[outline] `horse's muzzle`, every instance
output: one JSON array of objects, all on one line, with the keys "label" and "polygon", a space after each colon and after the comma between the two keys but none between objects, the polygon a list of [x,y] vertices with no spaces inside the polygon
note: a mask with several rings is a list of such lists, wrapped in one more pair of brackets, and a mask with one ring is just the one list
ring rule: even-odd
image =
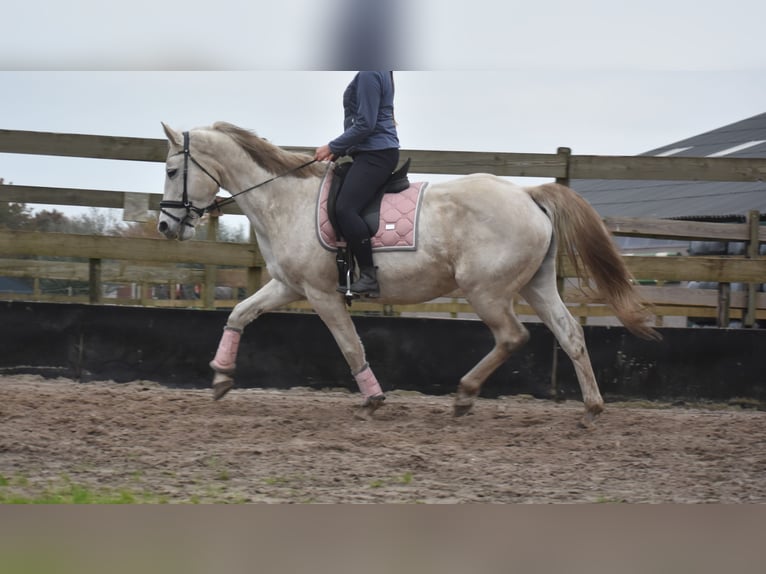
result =
[{"label": "horse's muzzle", "polygon": [[190,239],[195,235],[195,231],[194,227],[185,225],[179,225],[172,222],[162,220],[158,223],[157,228],[158,232],[165,236],[167,239],[183,241]]},{"label": "horse's muzzle", "polygon": [[167,221],[159,221],[157,228],[158,232],[165,236],[168,239],[178,239],[178,231],[179,227],[170,225]]}]

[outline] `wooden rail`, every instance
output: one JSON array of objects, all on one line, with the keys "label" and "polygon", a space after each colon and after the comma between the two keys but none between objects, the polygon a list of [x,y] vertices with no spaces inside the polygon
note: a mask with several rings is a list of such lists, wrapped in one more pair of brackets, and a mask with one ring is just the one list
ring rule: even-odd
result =
[{"label": "wooden rail", "polygon": [[[766,159],[754,158],[719,158],[571,155],[563,151],[553,154],[411,150],[401,150],[402,157],[412,157],[414,173],[464,174],[484,171],[503,176],[563,178],[576,179],[680,180],[697,181],[753,181],[766,180]],[[155,162],[166,161],[167,143],[164,139],[139,138],[8,130],[0,130],[0,153],[13,153]],[[290,146],[283,146],[285,150],[312,153],[314,148]]]},{"label": "wooden rail", "polygon": [[[257,245],[210,241],[172,242],[161,240],[36,233],[0,230],[0,276],[49,279],[88,283],[89,296],[2,294],[2,298],[34,298],[39,300],[100,301],[105,283],[140,283],[140,296],[109,300],[116,303],[168,306],[232,306],[237,299],[214,300],[213,289],[217,284],[252,291],[267,278]],[[766,283],[766,259],[758,256],[758,244],[766,241],[766,229],[758,225],[758,216],[751,213],[749,223],[733,224],[611,217],[605,219],[606,226],[616,235],[671,239],[745,242],[749,245],[746,257],[630,256],[625,263],[637,279],[657,282],[659,286],[641,287],[646,299],[653,304],[659,317],[674,315],[747,320],[766,319],[765,294],[757,292],[757,284]],[[553,154],[402,150],[402,156],[412,157],[414,173],[463,174],[488,171],[502,176],[549,177],[565,182],[570,179],[636,179],[726,181],[756,181],[766,179],[766,159],[593,156],[574,156],[566,147]],[[164,162],[168,146],[164,139],[136,138],[7,130],[0,130],[0,152],[155,162]],[[0,185],[0,201],[121,209],[134,215],[158,210],[160,194],[14,185]],[[419,305],[385,307],[372,303],[355,303],[353,309],[361,312],[412,313],[449,313],[452,317],[473,312],[457,292],[448,298]],[[200,283],[204,288],[199,300],[151,299],[148,295],[150,284]],[[567,303],[581,319],[611,314],[602,304],[588,304],[580,291],[569,286],[562,291]],[[717,291],[695,290],[667,284],[688,281],[718,282],[723,287]],[[731,283],[748,283],[747,291],[731,291]],[[572,276],[572,265],[564,260],[561,274]],[[520,314],[532,314],[523,301],[516,303]],[[284,146],[287,150],[312,153],[312,148]],[[305,302],[289,306],[296,311],[308,308]],[[241,214],[234,204],[226,212]]]}]

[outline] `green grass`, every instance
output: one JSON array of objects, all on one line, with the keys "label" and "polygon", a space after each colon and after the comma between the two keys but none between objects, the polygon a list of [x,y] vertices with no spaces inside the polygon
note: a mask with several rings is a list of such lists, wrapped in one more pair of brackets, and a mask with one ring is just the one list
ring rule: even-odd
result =
[{"label": "green grass", "polygon": [[595,501],[596,504],[618,504],[625,503],[624,499],[607,496],[598,496]]},{"label": "green grass", "polygon": [[141,492],[126,488],[108,488],[102,487],[96,488],[71,481],[68,476],[64,475],[59,479],[40,487],[32,487],[28,478],[22,475],[11,478],[0,475],[0,504],[126,504],[149,503],[164,503],[168,501],[164,498],[148,492]]},{"label": "green grass", "polygon": [[384,479],[378,479],[374,480],[369,484],[370,488],[380,488],[386,485],[394,484],[399,485],[408,485],[412,483],[413,479],[413,474],[410,472],[406,472],[402,475]]},{"label": "green grass", "polygon": [[405,472],[402,476],[398,478],[398,483],[407,485],[412,482],[413,476],[411,472]]},{"label": "green grass", "polygon": [[263,480],[268,485],[272,486],[279,485],[287,485],[290,481],[288,478],[280,476],[274,477],[268,477]]}]

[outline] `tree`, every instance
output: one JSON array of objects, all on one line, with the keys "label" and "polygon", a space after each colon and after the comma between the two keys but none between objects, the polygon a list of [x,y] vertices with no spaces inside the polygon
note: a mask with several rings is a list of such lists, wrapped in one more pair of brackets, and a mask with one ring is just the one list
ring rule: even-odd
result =
[{"label": "tree", "polygon": [[[0,228],[16,230],[25,228],[31,216],[29,208],[23,203],[7,202],[0,201]],[[0,178],[0,186],[7,185],[12,185],[12,183],[6,183],[4,178]]]},{"label": "tree", "polygon": [[140,238],[147,238],[156,239],[160,237],[158,230],[157,232],[158,218],[156,215],[152,215],[144,222],[134,222],[126,224],[122,228],[121,235],[125,237]]},{"label": "tree", "polygon": [[[162,237],[157,230],[158,217],[154,214],[145,222],[124,224],[121,228],[120,235],[127,237],[142,237],[154,239]],[[236,225],[226,223],[222,220],[220,220],[218,231],[218,241],[227,242],[235,242],[244,243],[249,241],[247,234],[242,228]],[[205,218],[197,225],[196,238],[206,239],[209,232],[209,219]]]},{"label": "tree", "polygon": [[110,210],[92,208],[89,209],[88,213],[82,214],[70,220],[67,232],[72,233],[95,235],[123,235],[124,224],[117,219]]},{"label": "tree", "polygon": [[24,229],[29,225],[29,221],[31,216],[30,211],[24,203],[4,202],[0,202],[0,228],[15,230]]},{"label": "tree", "polygon": [[221,220],[222,222],[220,226],[218,235],[220,241],[229,242],[244,243],[249,242],[249,237],[246,230],[239,226],[226,223]]},{"label": "tree", "polygon": [[43,210],[35,213],[31,218],[28,225],[25,229],[42,232],[65,232],[69,224],[69,220],[64,213],[54,209],[55,210]]}]

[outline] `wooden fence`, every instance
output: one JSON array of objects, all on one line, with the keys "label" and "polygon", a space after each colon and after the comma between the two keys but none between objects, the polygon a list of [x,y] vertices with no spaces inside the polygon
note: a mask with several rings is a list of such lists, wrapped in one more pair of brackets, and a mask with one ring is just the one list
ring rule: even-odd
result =
[{"label": "wooden fence", "polygon": [[[267,279],[257,245],[198,240],[183,243],[157,239],[51,234],[0,230],[0,277],[34,278],[36,287],[34,293],[0,293],[0,298],[102,303],[105,284],[133,284],[132,296],[110,299],[111,303],[165,306],[230,307],[242,297],[215,298],[215,287],[225,285],[241,293],[250,293]],[[732,320],[740,320],[748,327],[766,318],[766,294],[759,292],[759,285],[766,283],[766,259],[758,255],[759,244],[766,241],[766,229],[759,226],[759,213],[750,211],[747,223],[733,224],[609,217],[604,222],[615,235],[688,240],[745,242],[748,248],[745,256],[690,257],[682,255],[625,257],[628,267],[639,281],[653,284],[640,286],[646,300],[652,304],[660,325],[670,316],[710,318],[725,326]],[[632,179],[728,181],[766,181],[766,159],[593,156],[575,156],[565,147],[554,154],[541,154],[402,150],[402,155],[412,157],[414,173],[464,174],[480,171],[504,176],[547,177],[566,183],[571,179]],[[0,153],[12,153],[157,162],[164,162],[167,151],[166,140],[5,130],[0,130]],[[141,220],[157,209],[161,195],[116,191],[5,185],[0,186],[0,201],[25,203],[122,209],[127,219]],[[440,313],[458,317],[473,311],[456,292],[449,297],[419,305],[387,306],[366,302],[354,302],[353,311],[392,313]],[[564,297],[572,312],[584,322],[590,317],[610,317],[610,310],[597,302],[589,302],[571,280],[562,282]],[[38,288],[41,278],[88,282],[88,295],[75,296],[42,294]],[[174,284],[199,284],[200,299],[176,299]],[[689,289],[684,284],[689,281],[720,283],[717,290]],[[564,259],[561,274],[565,277],[573,277],[572,265]],[[154,292],[157,285],[165,286],[168,298],[157,298]],[[521,316],[533,313],[521,300],[516,307]],[[309,309],[304,302],[289,306],[296,311]],[[307,147],[286,147],[290,151],[314,152]],[[747,284],[743,291],[731,290],[730,284]],[[241,214],[235,204],[226,211]],[[215,237],[216,219],[210,222]]]}]

